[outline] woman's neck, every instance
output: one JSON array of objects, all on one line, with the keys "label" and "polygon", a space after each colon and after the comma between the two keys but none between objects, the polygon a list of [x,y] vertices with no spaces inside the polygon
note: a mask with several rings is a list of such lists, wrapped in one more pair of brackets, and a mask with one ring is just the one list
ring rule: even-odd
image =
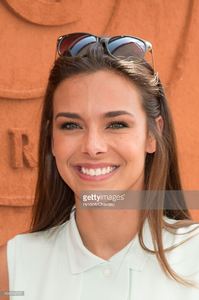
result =
[{"label": "woman's neck", "polygon": [[84,245],[90,251],[94,254],[104,259],[108,259],[116,253],[122,249],[134,238],[138,231],[139,217],[139,211],[133,210],[127,210],[123,209],[119,210],[113,209],[104,210],[98,209],[83,209],[76,207],[76,221],[78,229]]}]

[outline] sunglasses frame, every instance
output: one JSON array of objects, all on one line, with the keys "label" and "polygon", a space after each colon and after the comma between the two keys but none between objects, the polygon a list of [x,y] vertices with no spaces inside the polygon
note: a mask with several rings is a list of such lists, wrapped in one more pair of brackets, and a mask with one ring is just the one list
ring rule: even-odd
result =
[{"label": "sunglasses frame", "polygon": [[[84,35],[91,36],[95,38],[96,38],[96,43],[101,43],[105,48],[109,56],[114,57],[112,58],[118,59],[118,57],[113,55],[110,51],[108,47],[108,43],[110,39],[115,38],[132,38],[135,40],[141,41],[145,46],[145,48],[144,57],[147,52],[150,52],[152,57],[152,66],[154,70],[154,62],[153,49],[152,44],[148,41],[134,36],[128,35],[119,35],[110,37],[102,36],[97,36],[93,34],[84,32],[75,32],[65,35],[59,36],[57,40],[57,52],[60,57],[64,56],[66,55],[62,55],[60,51],[60,47],[63,40],[68,37],[72,37],[74,35]],[[68,57],[70,57],[69,55]],[[73,55],[72,57],[74,57]]]}]

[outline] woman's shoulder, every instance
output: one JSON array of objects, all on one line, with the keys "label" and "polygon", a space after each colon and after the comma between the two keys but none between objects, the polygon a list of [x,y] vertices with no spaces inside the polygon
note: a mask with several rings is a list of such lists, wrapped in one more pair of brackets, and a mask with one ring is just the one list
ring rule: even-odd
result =
[{"label": "woman's shoulder", "polygon": [[186,221],[176,220],[165,218],[165,221],[169,224],[175,225],[175,232],[165,230],[164,235],[165,233],[166,247],[167,249],[171,248],[170,253],[168,250],[168,255],[170,258],[170,262],[176,264],[180,263],[181,265],[184,264],[186,265],[186,268],[194,269],[195,266],[199,272],[199,264],[197,263],[198,259],[199,247],[199,223],[197,222]]},{"label": "woman's shoulder", "polygon": [[[198,236],[199,232],[199,222],[191,220],[179,220],[173,219],[166,217],[164,217],[164,228],[167,232],[168,231],[173,234],[180,239],[180,237],[190,237],[193,235]],[[166,227],[165,225],[166,223]]]},{"label": "woman's shoulder", "polygon": [[17,248],[21,250],[25,249],[26,252],[30,248],[32,253],[33,249],[37,249],[41,248],[46,250],[56,244],[58,240],[62,239],[62,237],[65,232],[66,226],[67,228],[68,221],[64,222],[64,223],[45,230],[34,232],[20,233],[15,236],[7,242],[8,251],[12,248]]},{"label": "woman's shoulder", "polygon": [[[65,269],[69,271],[69,262],[66,254],[67,252],[66,244],[67,238],[67,231],[69,220],[64,223],[42,231],[18,234],[7,242],[7,260],[10,286],[14,289],[20,286],[27,285],[28,289],[27,292],[32,289],[32,281],[34,287],[40,286],[40,283],[43,282],[47,272],[49,272],[51,278],[56,273],[63,272],[62,267],[65,263]],[[68,274],[68,271],[64,271]]]},{"label": "woman's shoulder", "polygon": [[173,242],[183,242],[184,240],[188,240],[194,238],[196,238],[192,240],[199,243],[199,222],[191,220],[177,220],[166,217],[164,217],[164,224],[163,229],[164,233],[167,237],[167,240],[171,239],[170,240]]}]

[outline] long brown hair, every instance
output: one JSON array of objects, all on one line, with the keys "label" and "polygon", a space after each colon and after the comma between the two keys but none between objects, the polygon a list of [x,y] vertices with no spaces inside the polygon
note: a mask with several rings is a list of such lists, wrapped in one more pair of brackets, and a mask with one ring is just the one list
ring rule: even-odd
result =
[{"label": "long brown hair", "polygon": [[[74,204],[74,193],[61,177],[57,169],[54,157],[51,150],[51,142],[53,111],[53,96],[57,86],[65,79],[83,73],[91,73],[100,70],[107,70],[118,73],[134,83],[138,88],[142,96],[142,103],[147,117],[148,129],[155,137],[157,144],[156,152],[152,154],[147,154],[145,164],[145,190],[182,190],[177,156],[176,141],[172,119],[163,87],[158,76],[149,64],[144,60],[136,60],[126,61],[113,58],[105,54],[102,45],[96,44],[89,48],[86,56],[71,58],[61,57],[56,60],[50,74],[44,101],[41,121],[39,145],[38,160],[38,177],[35,196],[35,203],[33,207],[33,214],[31,226],[31,232],[42,231],[63,223],[69,219],[71,210]],[[176,202],[176,209],[170,210],[166,209],[166,198],[161,203],[161,207],[157,210],[147,209],[143,210],[138,235],[141,246],[147,251],[155,253],[162,268],[167,275],[184,284],[192,284],[179,277],[171,268],[165,256],[165,250],[163,246],[162,235],[162,229],[175,232],[177,228],[194,224],[188,210],[182,193],[178,199],[171,199]],[[143,224],[146,219],[148,220],[154,245],[154,252],[145,246],[143,238]],[[164,124],[162,134],[158,131],[155,120],[158,116],[162,116]],[[168,224],[163,216],[179,221],[174,224]]]}]

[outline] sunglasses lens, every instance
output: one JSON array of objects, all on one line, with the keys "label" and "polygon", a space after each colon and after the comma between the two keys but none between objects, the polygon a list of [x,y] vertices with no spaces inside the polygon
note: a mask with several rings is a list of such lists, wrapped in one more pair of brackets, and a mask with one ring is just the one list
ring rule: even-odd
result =
[{"label": "sunglasses lens", "polygon": [[92,35],[81,33],[76,33],[78,34],[73,34],[63,37],[63,38],[58,45],[58,50],[60,55],[63,56],[82,56],[86,54],[87,50],[87,49],[92,43],[96,43],[97,39],[98,38]]},{"label": "sunglasses lens", "polygon": [[113,56],[115,56],[119,58],[131,58],[129,57],[143,58],[145,54],[146,50],[146,46],[144,42],[138,39],[130,37],[114,37],[110,39],[108,43],[108,49]]}]

